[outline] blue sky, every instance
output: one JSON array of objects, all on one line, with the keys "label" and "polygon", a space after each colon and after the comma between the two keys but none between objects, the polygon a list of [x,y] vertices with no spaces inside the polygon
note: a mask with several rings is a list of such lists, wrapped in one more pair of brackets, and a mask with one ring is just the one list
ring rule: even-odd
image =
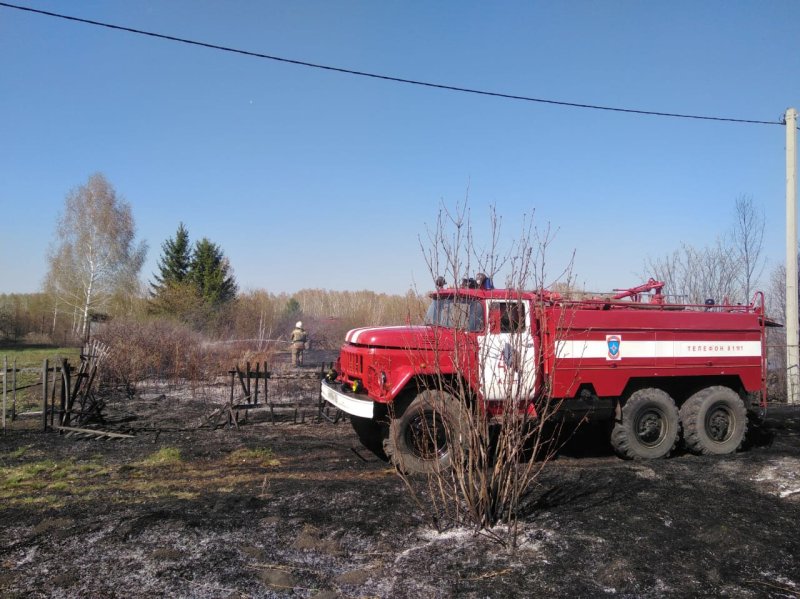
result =
[{"label": "blue sky", "polygon": [[[765,211],[768,269],[784,260],[785,130],[780,126],[721,123],[621,114],[483,97],[356,77],[174,43],[0,7],[0,293],[39,290],[46,273],[46,250],[67,192],[101,171],[132,206],[139,237],[151,246],[142,279],[151,279],[163,243],[184,221],[193,240],[206,236],[223,247],[241,288],[291,293],[303,288],[364,289],[393,293],[431,286],[418,239],[435,220],[440,203],[453,206],[468,194],[475,228],[485,229],[488,204],[495,204],[508,235],[515,235],[522,215],[534,212],[536,222],[559,229],[548,259],[554,274],[575,250],[575,275],[590,290],[638,284],[645,258],[668,254],[683,242],[707,245],[731,226],[735,197],[747,193]],[[276,56],[430,82],[564,101],[666,112],[778,121],[789,106],[800,108],[800,4],[793,1],[450,2],[62,1],[17,1],[24,6]]]}]

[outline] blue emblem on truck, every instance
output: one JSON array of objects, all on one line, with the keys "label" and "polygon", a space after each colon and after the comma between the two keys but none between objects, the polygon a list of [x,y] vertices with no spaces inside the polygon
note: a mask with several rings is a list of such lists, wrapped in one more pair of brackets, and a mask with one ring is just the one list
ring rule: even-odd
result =
[{"label": "blue emblem on truck", "polygon": [[621,347],[621,336],[617,335],[607,335],[606,339],[608,350],[607,356],[607,360],[617,360],[621,359],[620,349]]}]

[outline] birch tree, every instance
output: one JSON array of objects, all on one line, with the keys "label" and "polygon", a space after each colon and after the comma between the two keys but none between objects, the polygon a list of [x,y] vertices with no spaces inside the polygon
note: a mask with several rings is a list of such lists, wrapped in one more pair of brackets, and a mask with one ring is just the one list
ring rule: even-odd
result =
[{"label": "birch tree", "polygon": [[66,196],[64,210],[57,222],[53,245],[48,254],[49,270],[45,286],[58,300],[72,309],[75,315],[73,331],[82,337],[86,336],[92,313],[105,308],[116,293],[129,293],[138,288],[138,275],[145,258],[147,248],[145,242],[135,243],[135,225],[130,205],[119,196],[103,174],[96,173],[84,184],[70,191]]}]

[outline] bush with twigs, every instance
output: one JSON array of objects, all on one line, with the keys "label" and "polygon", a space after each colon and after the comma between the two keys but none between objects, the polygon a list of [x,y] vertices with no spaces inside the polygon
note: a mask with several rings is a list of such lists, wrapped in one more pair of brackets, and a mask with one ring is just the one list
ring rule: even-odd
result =
[{"label": "bush with twigs", "polygon": [[145,381],[184,383],[210,382],[230,368],[234,353],[239,357],[238,348],[211,344],[200,334],[181,324],[165,319],[135,319],[119,318],[109,322],[95,335],[96,339],[108,345],[110,351],[102,369],[103,383],[122,386],[131,394],[138,384]]},{"label": "bush with twigs", "polygon": [[[552,458],[558,446],[562,425],[555,417],[560,402],[551,398],[549,393],[553,372],[543,374],[541,352],[534,352],[530,329],[524,323],[533,323],[548,297],[544,292],[546,281],[546,252],[553,239],[549,228],[541,233],[527,218],[521,234],[501,256],[499,218],[491,212],[491,237],[486,252],[477,252],[467,209],[463,204],[454,214],[442,208],[436,228],[430,232],[426,256],[432,276],[458,281],[467,273],[482,272],[494,279],[505,274],[505,288],[509,290],[506,305],[517,307],[516,326],[512,321],[504,347],[483,346],[479,350],[479,376],[481,390],[495,384],[495,397],[500,396],[500,410],[488,410],[488,404],[467,381],[471,378],[459,369],[457,375],[441,372],[421,383],[411,404],[401,401],[396,410],[417,409],[427,414],[416,423],[422,423],[418,448],[432,451],[428,467],[404,463],[404,457],[395,460],[399,473],[417,504],[425,510],[439,531],[451,525],[466,526],[489,533],[505,545],[516,546],[521,511],[539,476]],[[450,343],[442,350],[434,334],[434,352],[447,351],[446,363],[475,365],[474,356],[460,356],[459,351],[472,351],[467,344]],[[522,302],[522,289],[539,290],[536,300]],[[456,324],[455,336],[465,331],[467,317]],[[446,438],[446,456],[442,458],[441,438]],[[569,267],[556,280],[570,279]],[[390,427],[395,426],[401,414],[393,413]],[[436,356],[432,362],[439,364],[445,362]],[[424,473],[421,477],[408,474],[415,471]],[[564,329],[567,324],[562,322],[556,329]],[[543,376],[544,380],[535,381],[534,376]],[[497,352],[506,353],[501,360]],[[521,312],[527,307],[531,314]]]}]

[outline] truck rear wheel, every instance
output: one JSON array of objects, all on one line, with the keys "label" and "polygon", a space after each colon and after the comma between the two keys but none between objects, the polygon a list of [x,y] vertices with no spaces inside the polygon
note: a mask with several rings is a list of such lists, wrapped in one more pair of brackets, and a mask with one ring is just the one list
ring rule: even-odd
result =
[{"label": "truck rear wheel", "polygon": [[432,390],[425,390],[420,393],[399,413],[395,414],[390,423],[388,436],[384,443],[384,451],[394,465],[402,471],[409,474],[432,474],[447,470],[453,464],[454,443],[458,443],[462,449],[466,450],[469,412],[467,407],[453,396],[443,392]]},{"label": "truck rear wheel", "polygon": [[372,419],[365,418],[351,415],[350,418],[351,424],[363,446],[385,461],[387,458],[383,448],[384,440],[386,436],[386,427]]},{"label": "truck rear wheel", "polygon": [[611,436],[611,443],[616,453],[621,457],[627,459],[657,459],[667,457],[674,449],[678,441],[680,427],[678,410],[672,398],[663,390],[652,388],[644,388],[633,393],[622,408],[620,420],[616,421]]},{"label": "truck rear wheel", "polygon": [[744,403],[734,390],[723,386],[711,386],[694,394],[682,405],[680,412],[686,448],[693,453],[704,455],[721,455],[735,452],[741,445],[745,435],[747,426],[747,413]]}]

